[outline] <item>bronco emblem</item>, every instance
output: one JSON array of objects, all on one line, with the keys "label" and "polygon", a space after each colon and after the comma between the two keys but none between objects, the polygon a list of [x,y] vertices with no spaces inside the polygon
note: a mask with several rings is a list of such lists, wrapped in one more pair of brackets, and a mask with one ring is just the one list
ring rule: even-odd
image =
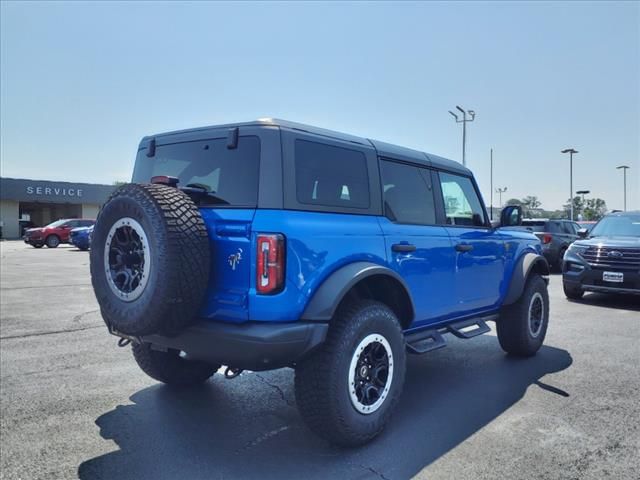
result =
[{"label": "bronco emblem", "polygon": [[237,264],[239,264],[242,258],[242,252],[243,252],[242,248],[238,248],[238,249],[237,253],[233,254],[231,254],[228,258],[228,262],[232,269],[233,270],[235,271]]}]

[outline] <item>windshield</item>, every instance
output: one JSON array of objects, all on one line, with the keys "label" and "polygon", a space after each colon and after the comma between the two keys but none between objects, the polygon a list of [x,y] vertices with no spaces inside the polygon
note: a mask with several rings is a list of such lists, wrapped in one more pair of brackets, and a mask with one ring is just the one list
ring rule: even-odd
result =
[{"label": "windshield", "polygon": [[211,204],[241,207],[256,207],[258,192],[258,172],[260,156],[260,139],[256,136],[240,136],[237,147],[232,149],[227,148],[227,138],[177,143],[157,146],[154,157],[147,157],[145,148],[139,152],[134,170],[133,181],[139,183],[149,182],[151,177],[161,175],[173,176],[179,178],[179,187],[188,187],[200,189],[208,194],[202,202],[206,204],[208,199]]},{"label": "windshield", "polygon": [[45,228],[53,228],[58,227],[62,225],[67,221],[63,219],[62,220],[58,220],[47,225]]},{"label": "windshield", "polygon": [[625,236],[640,237],[640,215],[625,215],[623,216],[608,216],[604,218],[592,228],[590,237],[605,236]]}]

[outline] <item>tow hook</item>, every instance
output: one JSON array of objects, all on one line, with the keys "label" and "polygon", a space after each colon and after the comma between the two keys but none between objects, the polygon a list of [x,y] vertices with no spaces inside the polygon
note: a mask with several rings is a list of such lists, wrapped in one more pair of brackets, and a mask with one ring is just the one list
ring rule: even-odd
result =
[{"label": "tow hook", "polygon": [[120,337],[117,342],[118,347],[125,347],[133,342],[137,344],[141,344],[142,340],[138,337],[127,335],[120,332],[116,330],[112,327],[109,327],[109,333],[115,336]]},{"label": "tow hook", "polygon": [[243,371],[243,369],[237,368],[227,367],[224,373],[224,377],[227,379],[231,379],[235,378],[240,375]]}]

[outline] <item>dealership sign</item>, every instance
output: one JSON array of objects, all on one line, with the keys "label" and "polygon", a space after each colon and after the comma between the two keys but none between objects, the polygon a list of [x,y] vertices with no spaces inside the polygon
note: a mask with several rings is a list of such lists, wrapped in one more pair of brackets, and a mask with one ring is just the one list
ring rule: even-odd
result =
[{"label": "dealership sign", "polygon": [[10,200],[15,201],[53,203],[88,204],[94,204],[99,205],[103,204],[116,187],[112,185],[108,185],[39,180],[31,179],[17,179],[0,177],[0,200]]},{"label": "dealership sign", "polygon": [[26,193],[29,195],[60,196],[67,197],[82,197],[83,191],[81,188],[76,188],[52,187],[37,185],[26,185]]}]

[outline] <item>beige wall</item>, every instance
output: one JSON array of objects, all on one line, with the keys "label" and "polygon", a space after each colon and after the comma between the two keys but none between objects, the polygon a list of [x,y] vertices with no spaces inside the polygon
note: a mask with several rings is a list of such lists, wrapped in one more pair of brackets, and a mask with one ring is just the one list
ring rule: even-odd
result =
[{"label": "beige wall", "polygon": [[2,227],[2,238],[9,239],[14,239],[19,238],[20,234],[19,229],[19,201],[3,200],[0,203],[0,220]]},{"label": "beige wall", "polygon": [[100,206],[99,205],[91,204],[83,204],[82,207],[82,218],[87,219],[96,219],[97,217]]}]

